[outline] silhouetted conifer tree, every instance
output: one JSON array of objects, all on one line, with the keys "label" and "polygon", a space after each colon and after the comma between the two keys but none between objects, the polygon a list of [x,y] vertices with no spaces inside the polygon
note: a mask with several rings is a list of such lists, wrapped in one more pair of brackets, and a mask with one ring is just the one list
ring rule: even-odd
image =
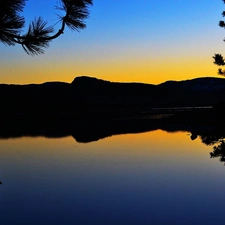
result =
[{"label": "silhouetted conifer tree", "polygon": [[[225,65],[225,58],[220,54],[214,54],[213,59],[214,59],[214,63],[219,66],[220,66],[220,67]],[[225,70],[224,70],[221,68],[218,69],[218,74],[221,75],[225,76]],[[219,26],[223,28],[225,28],[225,21],[222,20],[219,22]],[[223,11],[222,14],[223,17],[225,17],[225,11]],[[222,1],[225,3],[225,0]],[[225,42],[225,39],[224,40]]]},{"label": "silhouetted conifer tree", "polygon": [[24,8],[26,0],[0,0],[0,42],[6,45],[12,46],[16,44],[20,44],[28,55],[36,55],[44,53],[44,49],[48,47],[50,42],[54,39],[58,37],[63,34],[66,25],[68,27],[73,31],[77,31],[86,27],[84,20],[89,17],[89,6],[92,5],[92,0],[60,0],[59,5],[55,6],[56,10],[62,11],[64,15],[62,16],[58,14],[59,20],[61,27],[58,31],[54,33],[54,26],[47,26],[47,22],[40,17],[36,18],[30,23],[26,32],[22,34],[22,29],[25,25],[25,18],[21,14]]}]

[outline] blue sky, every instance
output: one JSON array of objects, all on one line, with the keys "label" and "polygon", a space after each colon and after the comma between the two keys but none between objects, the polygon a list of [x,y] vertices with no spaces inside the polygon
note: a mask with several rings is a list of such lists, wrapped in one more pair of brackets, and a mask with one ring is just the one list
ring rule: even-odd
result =
[{"label": "blue sky", "polygon": [[[130,82],[160,83],[169,80],[181,80],[207,76],[217,76],[217,68],[213,63],[212,57],[214,53],[223,53],[225,46],[223,40],[225,33],[217,24],[222,18],[221,14],[225,7],[223,0],[207,0],[203,1],[191,0],[164,0],[160,1],[142,0],[94,0],[93,5],[90,9],[90,17],[86,20],[87,28],[78,32],[71,32],[68,28],[61,37],[51,43],[45,54],[33,57],[26,55],[21,46],[7,47],[0,43],[0,83],[42,83],[46,81],[59,81],[70,82],[77,76],[85,75],[113,81]],[[52,25],[57,22],[55,7],[57,0],[28,0],[24,13],[28,22],[36,16],[40,15]]]}]

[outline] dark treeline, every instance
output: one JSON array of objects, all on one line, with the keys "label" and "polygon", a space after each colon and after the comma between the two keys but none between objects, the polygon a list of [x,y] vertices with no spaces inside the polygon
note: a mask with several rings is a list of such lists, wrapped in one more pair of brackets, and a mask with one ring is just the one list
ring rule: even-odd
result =
[{"label": "dark treeline", "polygon": [[118,83],[100,80],[95,78],[85,77],[76,77],[72,83],[54,82],[48,82],[43,84],[13,85],[0,84],[1,105],[0,118],[0,138],[9,138],[25,136],[35,136],[56,137],[73,136],[78,142],[87,142],[96,140],[117,134],[144,132],[158,129],[162,129],[170,132],[181,130],[191,132],[193,138],[208,130],[215,132],[215,130],[222,132],[224,125],[224,112],[217,108],[183,112],[166,112],[166,114],[159,114],[152,110],[153,107],[197,106],[202,106],[215,105],[224,99],[225,85],[225,80],[218,78],[202,78],[178,82],[170,81],[157,85],[138,83]]},{"label": "dark treeline", "polygon": [[92,116],[96,111],[100,117],[109,113],[110,115],[122,112],[128,110],[133,111],[148,110],[154,107],[198,106],[203,106],[214,105],[224,100],[225,92],[225,80],[221,78],[199,78],[191,80],[177,82],[175,81],[170,81],[157,85],[138,83],[119,83],[100,80],[95,78],[85,77],[76,77],[72,83],[54,82],[49,82],[42,84],[16,85],[0,84],[1,108],[0,115],[28,114],[59,114],[70,113],[81,116],[91,112]]}]

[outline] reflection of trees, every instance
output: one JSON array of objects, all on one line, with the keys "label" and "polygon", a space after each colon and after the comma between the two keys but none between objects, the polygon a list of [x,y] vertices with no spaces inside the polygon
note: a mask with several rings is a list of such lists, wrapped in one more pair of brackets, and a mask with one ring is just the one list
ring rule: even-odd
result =
[{"label": "reflection of trees", "polygon": [[191,139],[194,140],[198,137],[201,139],[202,143],[208,146],[213,146],[213,150],[214,151],[210,152],[210,158],[219,158],[221,162],[225,162],[225,144],[224,135],[222,135],[224,132],[221,133],[213,134],[206,133],[197,135],[196,133],[192,133],[191,135]]},{"label": "reflection of trees", "polygon": [[211,159],[212,158],[219,157],[221,162],[225,162],[225,142],[224,140],[220,140],[222,141],[219,141],[219,143],[213,147],[213,152],[210,152]]},{"label": "reflection of trees", "polygon": [[202,143],[208,146],[211,146],[216,144],[222,140],[224,139],[224,135],[219,134],[215,134],[207,133],[199,134],[195,132],[192,132],[190,138],[192,139],[190,140],[195,140],[198,136],[201,139]]},{"label": "reflection of trees", "polygon": [[201,135],[199,136],[202,142],[203,143],[208,146],[211,146],[217,144],[222,138],[223,140],[223,137],[216,135]]}]

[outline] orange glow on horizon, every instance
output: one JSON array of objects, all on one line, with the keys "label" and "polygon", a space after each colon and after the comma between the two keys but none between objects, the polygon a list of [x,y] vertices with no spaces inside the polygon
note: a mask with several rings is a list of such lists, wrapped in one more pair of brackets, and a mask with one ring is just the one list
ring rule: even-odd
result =
[{"label": "orange glow on horizon", "polygon": [[168,80],[173,80],[177,81],[197,78],[198,77],[219,77],[217,74],[217,67],[209,60],[198,62],[200,61],[191,60],[188,62],[184,59],[177,62],[177,64],[172,64],[172,61],[162,64],[160,62],[147,60],[139,61],[108,62],[108,61],[102,63],[96,62],[79,62],[72,64],[72,62],[55,63],[51,62],[45,63],[40,63],[28,65],[18,64],[13,67],[6,64],[1,68],[2,72],[0,83],[21,84],[38,83],[42,83],[50,81],[58,81],[71,83],[75,77],[82,76],[88,76],[110,81],[115,82],[136,82],[154,84],[162,83]]}]

